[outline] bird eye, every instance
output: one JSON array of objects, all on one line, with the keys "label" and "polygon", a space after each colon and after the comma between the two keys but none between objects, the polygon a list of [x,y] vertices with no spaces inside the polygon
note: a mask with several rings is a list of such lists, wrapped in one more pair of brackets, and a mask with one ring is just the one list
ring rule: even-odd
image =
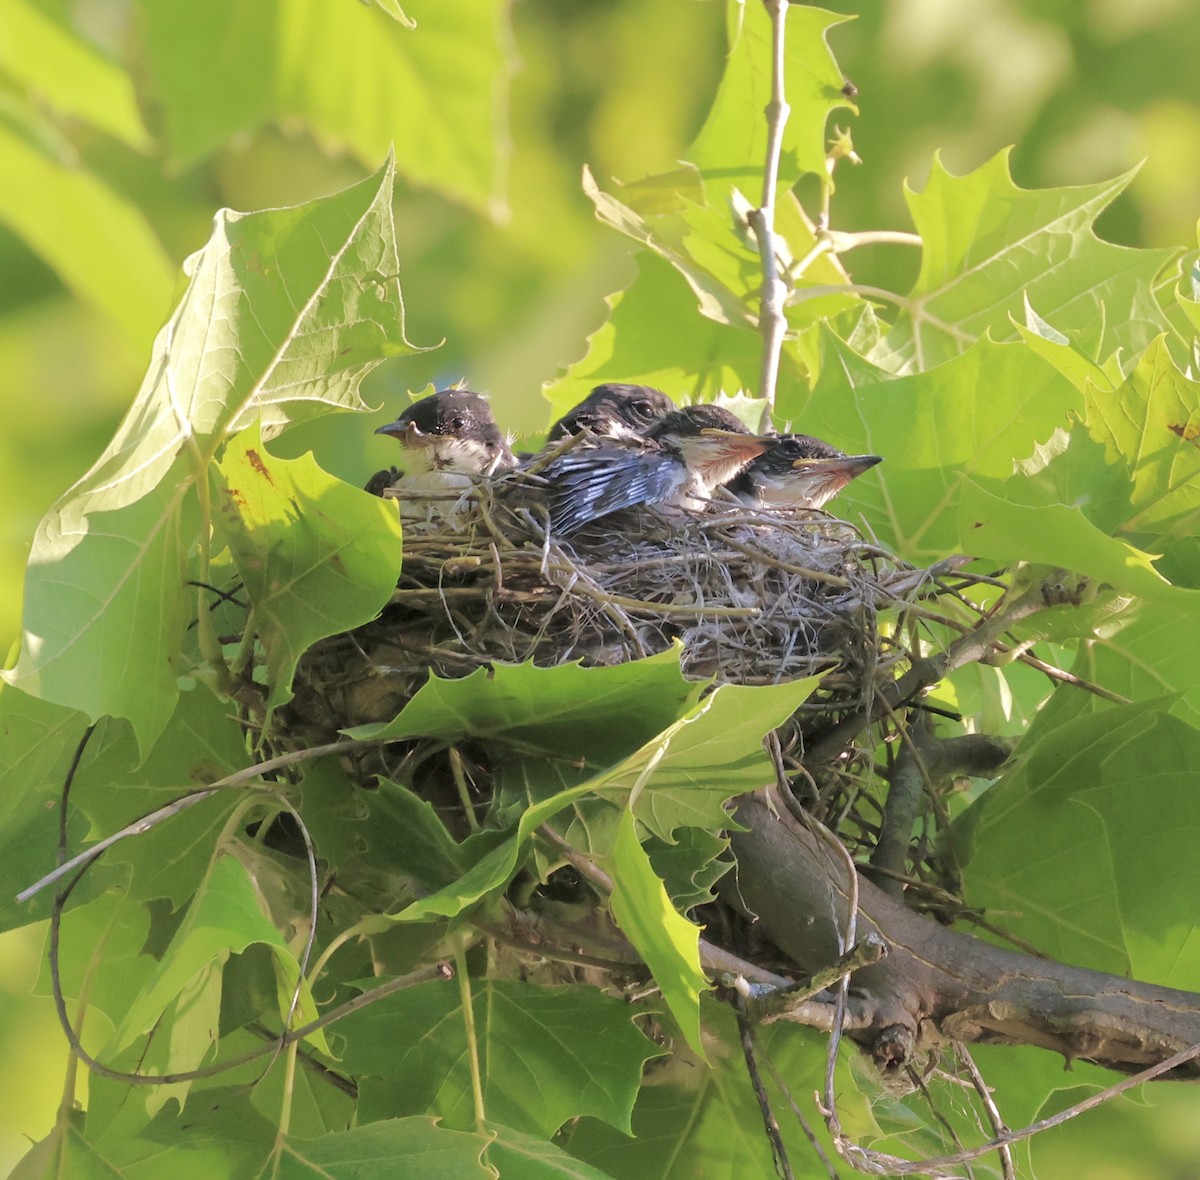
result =
[{"label": "bird eye", "polygon": [[460,415],[456,415],[452,420],[450,425],[453,432],[458,433],[462,431],[466,424],[465,418]]}]

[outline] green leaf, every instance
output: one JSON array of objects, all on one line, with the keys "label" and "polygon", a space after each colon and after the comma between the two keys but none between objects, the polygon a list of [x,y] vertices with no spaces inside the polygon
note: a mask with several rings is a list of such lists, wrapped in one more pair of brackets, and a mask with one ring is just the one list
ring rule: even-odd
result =
[{"label": "green leaf", "polygon": [[[537,827],[591,794],[623,801],[627,793],[637,818],[661,839],[671,841],[673,831],[680,826],[727,826],[723,805],[728,798],[770,782],[773,773],[760,744],[766,733],[791,715],[820,681],[817,677],[771,686],[721,686],[685,715],[632,753],[600,773],[528,807],[520,817],[514,837],[484,854],[459,880],[404,909],[396,918],[403,921],[422,921],[433,915],[453,917],[505,886],[524,859],[529,841]],[[609,669],[586,669],[589,675]]]},{"label": "green leaf", "polygon": [[682,917],[675,909],[662,882],[655,874],[637,836],[633,812],[625,811],[610,858],[610,874],[614,884],[610,904],[615,921],[649,967],[666,1004],[693,1052],[703,1060],[707,1060],[700,1034],[699,994],[710,986],[699,961],[699,928]]},{"label": "green leaf", "polygon": [[488,1180],[494,1174],[480,1162],[489,1140],[484,1136],[443,1128],[435,1119],[412,1117],[386,1120],[313,1139],[291,1136],[283,1142],[276,1173],[280,1180],[392,1180],[399,1175],[418,1175],[424,1180]]},{"label": "green leaf", "polygon": [[[587,1113],[626,1131],[645,1061],[660,1052],[633,1024],[631,1008],[622,1000],[581,985],[546,988],[515,981],[472,979],[471,986],[485,1109],[489,1118],[529,1134],[552,1135],[567,1120]],[[465,1024],[458,989],[442,981],[408,988],[348,1015],[335,1028],[345,1039],[340,1058],[360,1079],[359,1118],[365,1121],[401,1115],[436,1113],[451,1127],[473,1126],[474,1116]]]},{"label": "green leaf", "polygon": [[[661,388],[679,401],[684,393],[697,400],[711,400],[718,392],[757,387],[762,345],[760,336],[747,325],[725,325],[696,314],[696,299],[682,277],[659,256],[643,252],[636,257],[638,273],[632,285],[606,299],[610,309],[607,322],[589,337],[586,355],[568,369],[565,375],[547,389],[553,420],[583,398],[594,385],[608,381],[635,381]],[[790,357],[785,351],[785,363],[790,370]]]},{"label": "green leaf", "polygon": [[310,453],[292,461],[276,458],[263,448],[260,430],[251,427],[231,442],[215,470],[214,525],[232,553],[253,609],[252,624],[266,651],[270,707],[291,700],[291,685],[299,658],[317,640],[352,629],[376,617],[394,592],[401,564],[401,530],[396,506],[324,473]]},{"label": "green leaf", "polygon": [[[561,1142],[568,1151],[621,1180],[693,1180],[702,1169],[703,1180],[741,1180],[775,1175],[770,1144],[762,1130],[761,1115],[747,1076],[732,1008],[706,995],[702,1001],[704,1033],[712,1062],[709,1068],[683,1057],[677,1069],[666,1070],[640,1093],[633,1117],[634,1139],[587,1118],[576,1122]],[[834,1156],[824,1125],[809,1104],[811,1095],[822,1087],[826,1040],[810,1030],[778,1024],[755,1029],[759,1058],[769,1060],[809,1119],[827,1155]],[[864,1130],[873,1130],[866,1101],[852,1090],[843,1062],[839,1062],[838,1084],[839,1112],[845,1132],[861,1142]],[[797,1176],[820,1177],[828,1174],[818,1163],[795,1118],[779,1118],[780,1128]],[[773,1103],[777,1093],[768,1080]]]},{"label": "green leaf", "polygon": [[883,466],[851,484],[836,502],[850,520],[861,510],[884,544],[905,558],[919,563],[957,551],[992,557],[969,530],[964,534],[958,510],[964,477],[1011,499],[1014,467],[1083,412],[1083,398],[1071,383],[1024,344],[1000,344],[983,339],[964,353],[930,371],[887,381],[870,380],[877,372],[855,373],[857,384],[849,394],[832,380],[809,400],[804,412],[804,430],[832,440],[850,453],[876,453],[885,457]]},{"label": "green leaf", "polygon": [[1062,567],[1090,577],[1124,591],[1175,604],[1176,609],[1190,610],[1198,592],[1171,586],[1153,567],[1153,556],[1100,532],[1075,509],[1060,505],[1029,507],[1008,503],[968,480],[963,480],[960,501],[960,534],[964,548],[974,538],[973,552],[1001,562],[1027,561]]},{"label": "green leaf", "polygon": [[[0,930],[6,930],[48,917],[53,901],[53,890],[45,890],[27,903],[16,903],[15,893],[36,882],[54,867],[58,838],[63,785],[87,722],[82,714],[44,701],[0,683],[0,789],[0,861],[5,867],[6,887],[0,895]],[[86,833],[87,825],[76,804],[68,814],[68,839],[74,847]],[[71,900],[77,905],[88,899],[95,882],[85,878]]]},{"label": "green leaf", "polygon": [[273,115],[279,83],[277,62],[280,10],[275,0],[265,0],[247,5],[235,0],[209,0],[205,4],[157,0],[137,0],[145,39],[145,62],[161,105],[164,136],[174,162],[184,168],[209,154],[238,133],[253,129]]},{"label": "green leaf", "polygon": [[[508,157],[507,100],[509,77],[514,67],[506,0],[479,0],[465,7],[436,0],[404,0],[411,27],[365,5],[343,11],[318,0],[289,0],[280,6],[279,76],[281,113],[306,119],[321,142],[343,145],[369,165],[394,146],[399,168],[414,183],[437,188],[501,220],[507,216],[506,190]],[[323,68],[314,70],[311,63],[319,58]]]},{"label": "green leaf", "polygon": [[761,744],[767,733],[785,722],[819,685],[820,676],[765,686],[720,685],[687,715],[601,777],[605,795],[611,798],[613,791],[630,791],[630,804],[639,821],[658,837],[670,841],[676,828],[686,826],[721,828],[728,824],[723,805],[733,796],[758,789],[774,780],[774,772]]},{"label": "green leaf", "polygon": [[[1053,728],[1021,755],[1021,761],[971,807],[955,825],[956,840],[968,857],[965,876],[969,901],[1005,912],[1002,924],[1060,960],[1177,987],[1193,987],[1200,972],[1200,933],[1190,898],[1200,883],[1189,849],[1200,825],[1192,768],[1200,757],[1200,733],[1152,702],[1085,715]],[[1170,874],[1146,874],[1145,865],[1152,862],[1172,865]]]},{"label": "green leaf", "polygon": [[1141,358],[1125,382],[1115,390],[1091,386],[1087,390],[1087,420],[1091,436],[1104,443],[1107,462],[1126,467],[1131,483],[1131,514],[1122,526],[1127,533],[1151,537],[1154,543],[1193,536],[1200,521],[1200,411],[1200,382],[1189,379],[1176,367],[1169,354],[1165,337],[1160,335]]},{"label": "green leaf", "polygon": [[31,694],[80,710],[95,720],[107,714],[130,719],[145,750],[149,750],[174,711],[181,668],[180,649],[190,595],[183,594],[189,557],[184,531],[195,531],[194,514],[184,514],[185,483],[167,478],[134,501],[104,509],[105,496],[67,497],[40,523],[26,578],[23,645],[16,667],[4,674],[9,683]]},{"label": "green leaf", "polygon": [[[267,947],[274,957],[281,1019],[287,1016],[300,968],[283,938],[265,914],[254,881],[235,856],[219,855],[181,923],[155,974],[130,1005],[111,1042],[112,1053],[131,1045],[173,1009],[178,1016],[188,1013],[188,1030],[171,1045],[170,1073],[195,1068],[209,1055],[215,1042],[221,994],[221,970],[228,957],[258,943]],[[316,1011],[306,985],[302,988],[294,1019],[299,1025],[315,1018]],[[324,1050],[324,1034],[316,1033],[313,1040]]]},{"label": "green leaf", "polygon": [[937,157],[924,192],[906,192],[914,223],[924,242],[921,270],[893,327],[873,357],[888,368],[927,369],[960,353],[988,332],[998,339],[1012,338],[1026,299],[1060,333],[1104,327],[1091,355],[1104,358],[1120,348],[1139,351],[1167,326],[1150,290],[1157,275],[1178,252],[1170,249],[1130,249],[1101,241],[1092,230],[1095,219],[1131,181],[1133,172],[1100,184],[1052,189],[1023,190],[1011,182],[1007,150],[966,176],[953,176]]},{"label": "green leaf", "polygon": [[513,62],[504,0],[483,0],[467,7],[428,0],[363,4],[330,6],[321,0],[264,0],[249,6],[230,0],[201,4],[162,0],[139,0],[147,21],[147,59],[163,104],[167,137],[177,164],[188,165],[211,153],[233,136],[272,120],[305,124],[325,147],[347,149],[370,167],[394,145],[400,171],[416,183],[437,188],[497,217],[504,216],[508,145],[506,98]]},{"label": "green leaf", "polygon": [[[699,134],[685,155],[703,171],[729,176],[746,192],[760,192],[767,142],[766,107],[771,97],[771,23],[765,7],[754,2],[727,5],[729,54],[717,96]],[[780,171],[780,190],[790,188],[801,175],[809,173],[825,174],[826,123],[829,112],[840,107],[855,110],[842,91],[844,78],[826,43],[826,31],[850,18],[805,5],[794,4],[787,6],[785,45],[786,99],[792,111],[784,130]]]},{"label": "green leaf", "polygon": [[471,737],[535,747],[564,756],[606,764],[660,732],[694,704],[705,685],[682,677],[679,647],[655,655],[609,667],[585,667],[572,663],[546,668],[527,663],[518,665],[498,663],[459,679],[430,678],[392,722],[360,726],[345,732],[354,738],[398,740],[418,736],[454,740]]},{"label": "green leaf", "polygon": [[151,148],[151,139],[142,121],[129,75],[95,51],[88,43],[25,0],[0,0],[0,69],[60,114],[81,118],[140,152]]},{"label": "green leaf", "polygon": [[501,1177],[518,1177],[522,1180],[612,1180],[609,1175],[569,1155],[553,1143],[489,1122],[489,1127],[497,1136],[487,1148],[485,1159],[499,1170]]},{"label": "green leaf", "polygon": [[405,338],[391,210],[392,170],[389,163],[378,175],[335,196],[288,209],[252,214],[218,213],[212,239],[187,265],[191,281],[170,321],[158,336],[147,377],[125,420],[102,457],[42,521],[35,538],[26,585],[23,647],[16,667],[5,678],[30,692],[97,717],[106,713],[131,719],[142,750],[148,750],[173,710],[185,612],[194,598],[184,584],[192,574],[190,552],[201,526],[188,494],[228,435],[261,418],[265,432],[336,408],[364,409],[357,390],[360,379],[386,357],[414,351]]},{"label": "green leaf", "polygon": [[143,348],[169,308],[175,281],[173,265],[144,215],[90,172],[52,161],[0,124],[0,171],[6,179],[0,190],[0,220],[46,260],[71,290],[106,316],[131,342]]}]

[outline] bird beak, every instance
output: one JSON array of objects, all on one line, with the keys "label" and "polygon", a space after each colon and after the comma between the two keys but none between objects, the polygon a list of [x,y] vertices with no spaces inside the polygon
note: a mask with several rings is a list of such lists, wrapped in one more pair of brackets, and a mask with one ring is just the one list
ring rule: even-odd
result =
[{"label": "bird beak", "polygon": [[734,461],[748,462],[764,452],[777,441],[774,437],[749,434],[715,428],[707,428],[700,431],[700,440],[711,439],[714,444],[714,449],[724,458]]},{"label": "bird beak", "polygon": [[404,445],[410,447],[420,445],[422,441],[429,438],[416,425],[400,418],[376,429],[375,433],[397,438]]},{"label": "bird beak", "polygon": [[832,478],[842,478],[844,482],[848,482],[883,461],[881,456],[868,455],[848,456],[832,459],[820,459],[804,458],[793,461],[793,468],[804,471],[821,472]]}]

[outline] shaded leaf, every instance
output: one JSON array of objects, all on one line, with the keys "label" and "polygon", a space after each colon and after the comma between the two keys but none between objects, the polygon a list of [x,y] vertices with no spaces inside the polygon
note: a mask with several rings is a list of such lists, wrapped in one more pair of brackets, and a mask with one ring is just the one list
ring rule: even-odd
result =
[{"label": "shaded leaf", "polygon": [[[286,1017],[300,970],[285,941],[264,913],[253,881],[235,856],[219,855],[195,897],[155,973],[128,1008],[112,1040],[111,1050],[118,1053],[152,1028],[172,1006],[179,1016],[187,1011],[189,1030],[173,1044],[170,1073],[195,1068],[210,1052],[215,1044],[221,991],[221,969],[230,954],[239,953],[255,943],[265,945],[274,956],[281,1018]],[[295,1023],[306,1023],[317,1015],[306,985],[296,1008]],[[314,1041],[324,1047],[323,1033],[317,1032]]]},{"label": "shaded leaf", "polygon": [[[581,985],[546,988],[514,981],[471,979],[485,1109],[489,1118],[527,1133],[550,1136],[569,1118],[586,1113],[627,1130],[644,1063],[660,1051],[636,1029],[628,1003]],[[335,1028],[344,1039],[341,1061],[361,1079],[359,1117],[365,1120],[430,1112],[444,1118],[448,1126],[469,1127],[475,1122],[465,1027],[458,988],[442,981],[405,989],[346,1016]]]},{"label": "shaded leaf", "polygon": [[705,684],[682,677],[679,647],[655,655],[609,667],[585,667],[574,663],[542,668],[530,662],[518,665],[498,663],[457,679],[430,678],[392,722],[360,726],[346,732],[355,738],[398,739],[418,736],[457,739],[471,737],[519,743],[562,755],[607,763],[664,729],[696,701]]},{"label": "shaded leaf", "polygon": [[280,1180],[390,1180],[409,1171],[429,1180],[468,1180],[473,1176],[489,1180],[493,1173],[481,1163],[481,1155],[488,1142],[486,1137],[443,1128],[433,1119],[412,1117],[386,1120],[313,1139],[288,1138],[281,1146],[277,1174]]}]

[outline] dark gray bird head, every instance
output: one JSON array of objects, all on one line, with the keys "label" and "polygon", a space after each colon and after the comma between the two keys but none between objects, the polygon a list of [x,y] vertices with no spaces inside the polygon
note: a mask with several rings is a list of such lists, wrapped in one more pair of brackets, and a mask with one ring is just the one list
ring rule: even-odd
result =
[{"label": "dark gray bird head", "polygon": [[619,441],[641,440],[652,423],[675,409],[675,404],[664,392],[648,386],[616,383],[607,383],[595,387],[586,398],[553,425],[548,435],[548,441],[555,442],[582,431],[598,438]]},{"label": "dark gray bird head", "polygon": [[376,432],[396,438],[406,450],[412,465],[426,470],[478,475],[492,474],[509,470],[515,465],[515,460],[485,398],[466,389],[447,389],[435,393],[414,403],[393,422],[379,428]]},{"label": "dark gray bird head", "polygon": [[676,409],[662,417],[649,428],[648,437],[670,452],[678,455],[706,494],[735,477],[748,463],[771,446],[774,437],[753,434],[732,412],[715,405],[705,404]]},{"label": "dark gray bird head", "polygon": [[789,434],[778,437],[769,448],[750,462],[742,472],[726,485],[743,503],[760,506],[820,509],[852,480],[883,460],[879,455],[847,455],[822,440],[802,434]]}]

